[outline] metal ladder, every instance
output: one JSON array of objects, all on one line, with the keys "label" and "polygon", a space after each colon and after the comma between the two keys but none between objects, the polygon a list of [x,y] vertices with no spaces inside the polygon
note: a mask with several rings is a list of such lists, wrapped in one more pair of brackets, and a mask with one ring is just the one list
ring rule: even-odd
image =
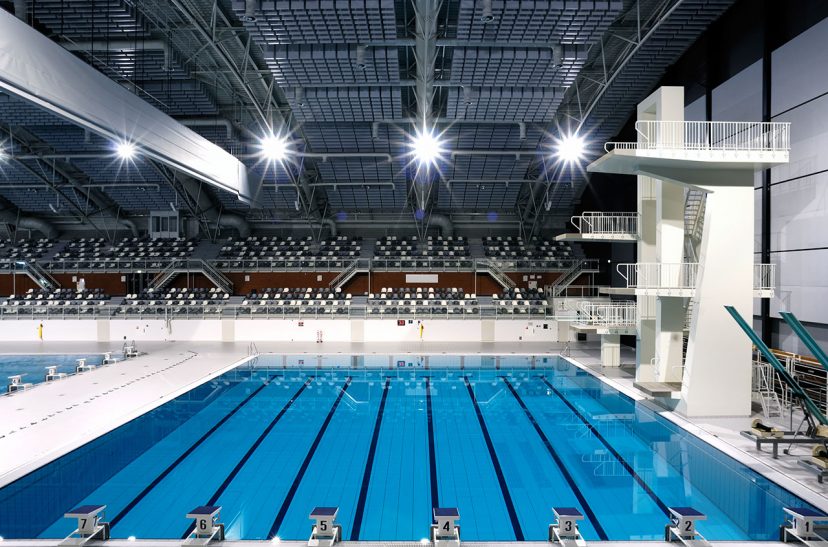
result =
[{"label": "metal ladder", "polygon": [[569,286],[583,273],[594,273],[598,272],[598,268],[597,261],[590,259],[579,259],[574,262],[572,266],[561,275],[555,282],[552,287],[552,296],[556,297],[561,295],[565,290]]},{"label": "metal ladder", "polygon": [[783,407],[778,395],[774,387],[774,383],[773,372],[770,365],[762,361],[761,357],[755,354],[753,364],[753,393],[760,403],[764,417],[769,418],[779,418],[783,417]]},{"label": "metal ladder", "polygon": [[503,288],[514,288],[516,285],[514,281],[508,276],[505,273],[493,260],[482,261],[484,271],[488,272]]}]

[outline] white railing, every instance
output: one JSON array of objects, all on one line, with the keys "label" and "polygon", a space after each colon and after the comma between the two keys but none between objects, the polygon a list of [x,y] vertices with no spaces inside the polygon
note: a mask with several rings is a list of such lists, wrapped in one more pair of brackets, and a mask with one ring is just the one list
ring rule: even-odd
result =
[{"label": "white railing", "polygon": [[632,264],[618,264],[616,268],[619,274],[626,283],[628,288],[655,289],[694,289],[696,285],[698,269],[698,263],[634,263]]},{"label": "white railing", "polygon": [[[628,288],[657,289],[692,289],[696,286],[698,271],[698,263],[636,263],[634,264],[618,264],[616,268],[619,274],[626,283]],[[754,264],[753,273],[753,290],[773,290],[776,285],[776,264]]]},{"label": "white railing", "polygon": [[583,302],[580,306],[578,317],[575,323],[592,326],[635,326],[637,321],[637,305],[633,302],[628,303],[610,302]]},{"label": "white railing", "polygon": [[580,215],[572,216],[570,221],[580,233],[584,234],[607,235],[638,235],[639,216],[638,213],[625,212],[595,212],[589,211]]},{"label": "white railing", "polygon": [[776,264],[754,264],[754,273],[753,284],[754,290],[771,290],[775,289],[776,283]]},{"label": "white railing", "polygon": [[786,152],[790,150],[790,122],[715,122],[693,121],[638,121],[635,125],[639,140],[635,143],[625,142],[614,142],[606,143],[605,150],[616,149],[677,150],[757,151],[764,152]]}]

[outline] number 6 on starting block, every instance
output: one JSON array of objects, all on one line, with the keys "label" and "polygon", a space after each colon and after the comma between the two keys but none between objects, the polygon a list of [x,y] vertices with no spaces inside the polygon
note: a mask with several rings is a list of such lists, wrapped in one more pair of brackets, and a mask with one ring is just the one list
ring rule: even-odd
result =
[{"label": "number 6 on starting block", "polygon": [[188,513],[186,517],[195,520],[194,527],[185,541],[184,545],[205,545],[213,541],[224,541],[224,525],[218,522],[219,514],[221,510],[221,506],[199,506]]}]

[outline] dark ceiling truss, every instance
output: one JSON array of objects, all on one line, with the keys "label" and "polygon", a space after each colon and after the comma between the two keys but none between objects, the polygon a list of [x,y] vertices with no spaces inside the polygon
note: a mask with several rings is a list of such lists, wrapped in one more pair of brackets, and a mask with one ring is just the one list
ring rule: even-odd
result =
[{"label": "dark ceiling truss", "polygon": [[[547,217],[569,212],[583,187],[585,176],[577,171],[560,171],[549,161],[552,135],[578,127],[598,143],[615,135],[664,70],[733,0],[626,0],[550,2],[520,0],[492,3],[485,0],[380,0],[370,3],[334,0],[329,4],[300,0],[75,0],[39,0],[31,5],[32,24],[162,110],[193,125],[195,130],[249,163],[251,180],[263,180],[261,208],[248,208],[217,191],[207,215],[171,171],[161,170],[157,183],[171,186],[181,206],[216,234],[215,210],[240,212],[251,219],[302,219],[320,234],[337,217],[352,218],[355,211],[392,207],[396,212],[424,210],[472,218],[520,218],[519,231],[528,237],[538,232]],[[473,151],[475,155],[451,157],[441,168],[439,185],[412,186],[405,138],[425,112],[445,134],[449,150]],[[298,156],[285,167],[256,165],[256,140],[269,127],[288,130]],[[418,11],[431,14],[426,33],[418,32]],[[79,160],[76,165],[98,179],[95,167]],[[516,150],[521,157],[506,159],[502,150]],[[114,210],[87,199],[91,209]],[[487,10],[494,20],[483,23]]]},{"label": "dark ceiling truss", "polygon": [[[7,137],[13,151],[11,155],[16,165],[62,197],[74,212],[75,219],[92,227],[95,231],[111,240],[115,238],[115,233],[118,225],[125,227],[136,235],[135,223],[122,215],[121,207],[99,189],[99,185],[87,174],[75,165],[64,159],[49,145],[25,128],[0,124],[0,133]],[[96,220],[111,221],[99,224]]]}]

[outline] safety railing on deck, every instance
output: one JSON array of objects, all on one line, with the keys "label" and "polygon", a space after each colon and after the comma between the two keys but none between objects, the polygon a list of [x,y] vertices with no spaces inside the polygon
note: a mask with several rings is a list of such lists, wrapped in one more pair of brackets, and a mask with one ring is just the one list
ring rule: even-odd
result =
[{"label": "safety railing on deck", "polygon": [[580,215],[572,216],[570,221],[581,234],[604,235],[630,235],[637,236],[638,232],[639,218],[638,213],[626,212],[585,212]]},{"label": "safety railing on deck", "polygon": [[776,264],[754,264],[754,275],[753,286],[755,290],[773,290],[776,286]]},{"label": "safety railing on deck", "polygon": [[625,264],[618,264],[616,268],[628,288],[651,289],[695,289],[697,280],[698,263],[630,263]]},{"label": "safety railing on deck", "polygon": [[790,122],[784,122],[666,121],[638,121],[635,125],[638,136],[638,142],[609,142],[604,145],[607,152],[613,149],[662,150],[705,150],[728,151],[785,152],[790,151]]},{"label": "safety railing on deck", "polygon": [[444,310],[440,307],[412,307],[409,311],[396,307],[391,311],[371,306],[326,306],[309,304],[296,306],[258,305],[155,305],[113,305],[105,304],[92,306],[44,306],[34,305],[0,306],[0,320],[51,320],[134,319],[177,320],[240,319],[350,319],[356,318],[377,319],[406,319],[421,318],[458,320],[487,318],[500,319],[527,319],[540,320],[553,318],[546,306],[503,308],[492,305],[477,306],[473,308],[453,307]]},{"label": "safety railing on deck", "polygon": [[635,302],[583,302],[579,307],[579,312],[574,323],[588,326],[623,327],[631,327],[636,325],[637,319],[637,307]]}]

